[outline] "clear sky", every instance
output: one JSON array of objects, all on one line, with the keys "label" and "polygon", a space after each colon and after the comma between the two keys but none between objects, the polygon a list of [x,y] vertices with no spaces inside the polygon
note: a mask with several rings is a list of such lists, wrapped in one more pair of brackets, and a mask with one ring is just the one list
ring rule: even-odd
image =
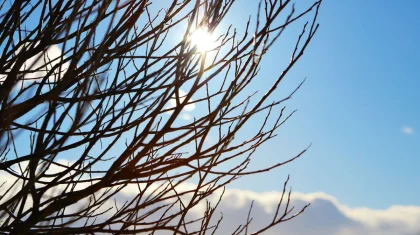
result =
[{"label": "clear sky", "polygon": [[[320,28],[316,36],[303,58],[288,76],[284,91],[290,89],[307,76],[307,82],[288,104],[288,109],[299,109],[296,114],[279,132],[279,136],[260,149],[258,162],[252,162],[257,166],[264,166],[278,161],[278,156],[291,156],[312,142],[312,147],[302,158],[283,168],[267,174],[248,178],[235,184],[239,188],[261,191],[281,189],[282,181],[289,172],[294,190],[307,193],[321,191],[335,196],[341,203],[351,206],[378,208],[385,208],[395,204],[406,205],[420,205],[420,170],[420,144],[420,82],[419,78],[420,28],[418,21],[418,13],[420,9],[420,1],[408,0],[399,2],[377,0],[365,1],[361,0],[347,1],[330,0],[323,2],[319,17]],[[263,67],[266,75],[276,74],[276,60],[267,59]],[[253,4],[240,4],[248,1],[244,0],[238,4],[249,12],[255,11]],[[281,52],[281,44],[272,50]]]}]

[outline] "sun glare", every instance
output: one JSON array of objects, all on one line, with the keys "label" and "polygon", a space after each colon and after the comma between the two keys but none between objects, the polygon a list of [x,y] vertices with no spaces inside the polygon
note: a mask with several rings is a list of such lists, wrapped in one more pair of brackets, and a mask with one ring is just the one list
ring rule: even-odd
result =
[{"label": "sun glare", "polygon": [[208,28],[198,28],[193,31],[190,36],[189,39],[192,45],[197,47],[198,51],[203,52],[205,52],[214,48],[216,39],[213,34],[208,31]]}]

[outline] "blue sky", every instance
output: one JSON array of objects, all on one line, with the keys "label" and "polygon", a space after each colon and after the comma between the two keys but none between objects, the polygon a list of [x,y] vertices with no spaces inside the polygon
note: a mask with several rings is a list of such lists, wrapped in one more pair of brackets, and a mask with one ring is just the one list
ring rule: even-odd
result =
[{"label": "blue sky", "polygon": [[[420,2],[415,0],[407,0],[400,4],[390,1],[373,0],[369,1],[356,0],[352,1],[325,0],[322,4],[318,20],[320,27],[315,37],[302,58],[289,74],[274,98],[282,98],[288,94],[305,78],[307,79],[304,85],[287,105],[288,111],[299,110],[278,132],[279,136],[259,149],[250,167],[256,168],[263,167],[292,157],[312,143],[310,150],[296,161],[281,168],[268,173],[245,178],[233,183],[232,187],[260,192],[280,190],[287,175],[291,174],[291,184],[294,190],[302,193],[324,192],[334,196],[342,203],[349,206],[383,209],[395,204],[406,205],[420,205],[420,189],[416,186],[420,180],[418,168],[420,164],[420,150],[415,146],[420,140],[420,94],[418,90],[420,86],[418,66],[420,50],[420,26],[416,15],[420,7]],[[264,90],[271,85],[270,81],[281,72],[279,64],[284,65],[290,58],[290,53],[305,21],[299,21],[293,25],[264,58],[258,83],[254,84],[257,89]],[[258,1],[238,0],[221,25],[221,31],[231,23],[241,31],[250,14],[255,17]],[[298,11],[314,1],[299,1],[296,5]],[[411,128],[415,133],[408,134],[401,131],[405,127]],[[260,125],[259,121],[254,120],[249,126]]]},{"label": "blue sky", "polygon": [[[336,197],[342,204],[354,207],[365,207],[381,209],[394,205],[420,205],[420,190],[417,185],[420,180],[420,173],[418,169],[420,162],[420,151],[417,147],[420,140],[420,95],[418,91],[420,87],[418,64],[420,51],[420,27],[417,16],[420,6],[420,2],[415,0],[406,0],[402,2],[373,0],[365,1],[324,0],[318,20],[320,27],[314,39],[302,58],[289,74],[277,93],[281,99],[291,91],[306,77],[305,84],[287,105],[289,111],[299,110],[278,132],[279,136],[259,149],[256,158],[252,163],[253,168],[263,167],[293,156],[312,143],[310,150],[296,161],[281,168],[265,174],[245,178],[233,183],[232,187],[260,192],[280,190],[287,175],[291,173],[291,184],[294,190],[303,193],[324,192]],[[266,88],[269,84],[264,78],[278,75],[281,71],[278,66],[290,58],[290,51],[304,22],[299,20],[267,55],[262,64],[259,86]],[[239,0],[225,20],[241,28],[251,13],[255,17],[257,1],[247,0]],[[298,10],[314,1],[298,1],[297,6]],[[414,133],[404,133],[403,128],[410,128]]]},{"label": "blue sky", "polygon": [[[289,90],[307,76],[306,83],[287,105],[289,110],[298,109],[296,114],[279,132],[279,137],[262,147],[259,152],[259,161],[253,162],[254,166],[262,166],[277,162],[278,156],[292,156],[312,142],[312,147],[301,159],[280,169],[264,175],[247,178],[236,183],[236,187],[259,191],[278,190],[287,174],[291,174],[294,190],[306,193],[320,191],[333,195],[344,205],[377,208],[385,208],[395,204],[408,205],[420,205],[420,190],[418,186],[420,175],[418,168],[420,162],[418,145],[420,128],[420,85],[418,63],[420,32],[417,16],[420,5],[419,1],[409,0],[398,3],[394,1],[330,1],[323,1],[319,17],[320,28],[316,36],[303,58],[289,75],[282,92]],[[275,59],[262,64],[265,75],[276,74]],[[252,12],[256,10],[254,6],[239,1],[240,7]],[[413,134],[407,134],[401,130],[405,127],[412,128]],[[273,51],[281,51],[282,47],[278,45]],[[292,36],[284,40],[295,40]],[[279,54],[268,54],[274,58]]]},{"label": "blue sky", "polygon": [[[310,150],[297,160],[278,169],[262,174],[243,178],[230,184],[220,210],[230,215],[233,221],[247,214],[251,201],[256,201],[258,223],[264,223],[271,218],[266,208],[275,208],[285,179],[291,174],[290,184],[296,193],[293,199],[298,209],[311,202],[311,208],[299,219],[271,234],[285,233],[302,234],[404,234],[414,234],[420,232],[420,189],[418,185],[420,181],[420,151],[418,147],[420,140],[420,84],[418,67],[420,50],[420,25],[418,21],[420,1],[406,0],[401,2],[377,0],[364,1],[324,0],[318,18],[320,29],[302,58],[290,72],[272,98],[278,100],[286,96],[307,77],[306,82],[287,104],[288,112],[298,109],[297,113],[277,131],[278,137],[265,144],[256,152],[250,168],[255,169],[266,167],[294,156],[312,143]],[[296,40],[305,21],[296,22],[264,57],[260,74],[250,88],[264,92],[281,72],[281,68],[288,62]],[[245,25],[250,13],[255,19],[258,0],[238,0],[219,28],[221,33],[231,23],[241,31]],[[205,114],[198,104],[184,112],[179,121],[184,122]],[[244,132],[249,134],[261,125],[261,119],[251,119]],[[174,37],[169,37],[169,43],[178,42],[182,36],[182,30],[175,28]],[[75,160],[80,149],[75,149],[70,157],[66,152],[62,157],[66,160]],[[296,1],[297,12],[314,1]],[[30,148],[22,142],[29,137],[25,136],[19,141],[21,154]],[[115,148],[110,152],[115,155],[125,148]],[[61,53],[58,47],[49,53]],[[159,3],[151,7],[160,8]],[[237,225],[231,222],[227,226]]]}]

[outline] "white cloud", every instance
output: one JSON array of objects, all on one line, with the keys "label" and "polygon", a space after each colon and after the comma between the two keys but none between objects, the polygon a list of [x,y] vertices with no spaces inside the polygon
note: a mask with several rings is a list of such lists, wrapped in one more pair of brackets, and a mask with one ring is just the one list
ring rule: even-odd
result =
[{"label": "white cloud", "polygon": [[404,126],[402,129],[402,132],[406,134],[410,134],[408,135],[414,134],[414,129],[413,128],[408,126]]},{"label": "white cloud", "polygon": [[[295,207],[297,213],[305,204],[312,204],[303,214],[287,222],[281,224],[264,233],[264,235],[286,234],[297,235],[356,235],[360,234],[367,235],[415,235],[420,234],[420,206],[407,206],[395,205],[385,209],[377,209],[358,207],[349,207],[342,204],[334,197],[325,193],[320,192],[307,194],[299,193],[292,193],[291,206]],[[249,228],[251,233],[264,226],[272,221],[274,211],[281,196],[281,192],[274,191],[262,193],[236,189],[227,189],[213,219],[217,221],[223,212],[223,219],[216,234],[232,234],[240,224],[244,224],[247,218],[250,204],[254,201],[251,217],[253,218]],[[122,190],[120,194],[116,197],[118,205],[122,205],[126,201],[138,195],[140,189],[134,185],[130,185]],[[190,210],[189,218],[197,218],[202,215],[206,207],[205,201]],[[217,191],[207,199],[214,206],[222,191]],[[177,187],[178,192],[194,188],[193,184],[184,183]],[[0,172],[1,179],[13,182],[10,175]],[[61,171],[60,167],[52,167],[51,172]],[[114,206],[113,200],[104,207]],[[181,200],[189,200],[190,196],[183,196]],[[149,193],[158,188],[151,187]],[[113,215],[112,210],[105,215]],[[69,164],[65,161],[59,162],[63,164]],[[77,204],[71,208],[78,208]],[[159,214],[152,217],[159,218]],[[155,233],[159,235],[164,233]]]},{"label": "white cloud", "polygon": [[[189,100],[189,104],[185,105],[182,111],[181,119],[188,121],[192,119],[192,116],[187,112],[191,112],[196,108],[196,104],[191,102],[195,102],[194,101],[191,97]],[[172,108],[176,107],[177,104],[175,95],[173,96],[172,96],[167,107],[168,108]],[[179,103],[181,103],[184,101],[187,94],[185,91],[181,90],[179,90]],[[172,111],[173,110],[165,112],[169,115],[170,115],[174,112]]]},{"label": "white cloud", "polygon": [[[263,234],[283,234],[304,235],[308,234],[315,235],[349,235],[360,234],[371,235],[418,234],[420,231],[420,206],[392,206],[386,209],[381,210],[368,208],[353,208],[340,204],[338,200],[332,196],[327,194],[318,192],[308,194],[296,193],[292,193],[292,199],[291,204],[296,207],[296,212],[306,204],[311,202],[311,206],[301,215],[288,222],[283,223]],[[260,228],[273,219],[273,213],[281,196],[281,192],[270,192],[260,193],[242,190],[227,190],[219,207],[218,211],[223,213],[224,217],[224,221],[218,234],[225,234],[230,233],[236,229],[238,225],[245,223],[251,201],[254,201],[252,212],[253,221],[249,227],[253,229]],[[219,195],[215,194],[212,201],[214,202]],[[198,217],[200,213],[196,211]]]},{"label": "white cloud", "polygon": [[190,114],[186,113],[182,115],[182,118],[187,121],[192,119],[192,116]]},{"label": "white cloud", "polygon": [[[182,103],[184,101],[185,97],[188,94],[185,91],[181,90],[179,90],[179,103]],[[195,103],[190,103],[185,106],[183,110],[189,112],[193,111],[195,108]],[[176,98],[174,95],[170,100],[170,107],[175,107],[176,105]],[[191,100],[190,98],[189,102],[193,102],[192,98]]]},{"label": "white cloud", "polygon": [[[56,45],[50,45],[45,52],[41,52],[30,58],[24,62],[20,69],[20,71],[30,70],[34,72],[24,73],[23,76],[26,81],[42,79],[52,70],[52,68],[58,64],[60,64],[62,53],[61,49]],[[56,69],[48,79],[52,82],[59,78],[59,75],[62,76],[64,75],[59,73],[65,73],[69,66],[69,63],[63,63],[61,68]],[[6,79],[6,75],[0,75],[0,84]],[[22,48],[19,48],[16,52],[17,56]],[[26,43],[23,47],[28,47],[31,45]],[[64,56],[62,60],[66,59]]]}]

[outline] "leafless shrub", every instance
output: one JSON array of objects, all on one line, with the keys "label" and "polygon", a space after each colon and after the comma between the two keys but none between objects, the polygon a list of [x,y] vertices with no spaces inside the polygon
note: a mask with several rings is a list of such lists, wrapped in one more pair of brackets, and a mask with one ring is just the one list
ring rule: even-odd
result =
[{"label": "leafless shrub", "polygon": [[[300,58],[317,30],[316,18],[321,1],[316,1],[311,7],[297,14],[290,0],[266,0],[260,2],[257,18],[243,24],[244,33],[237,33],[233,25],[215,37],[211,47],[202,48],[192,38],[197,30],[214,32],[231,8],[235,0],[184,0],[162,1],[140,0],[112,0],[68,1],[60,0],[8,1],[4,0],[0,9],[0,103],[0,175],[0,231],[5,234],[59,233],[64,234],[122,234],[153,233],[165,231],[175,234],[194,234],[215,233],[221,220],[219,214],[212,220],[217,204],[205,201],[212,193],[221,192],[226,185],[241,176],[261,173],[278,167],[297,158],[300,154],[287,161],[256,171],[246,170],[257,147],[275,136],[274,132],[289,116],[275,110],[295,92],[273,103],[267,101],[291,68]],[[289,63],[272,82],[263,95],[253,100],[254,94],[248,94],[246,88],[256,82],[262,57],[287,27],[308,14],[313,18],[303,26]],[[292,213],[286,186],[272,221],[255,233],[260,233],[301,213],[306,207]],[[254,135],[233,139],[253,116],[260,113],[265,115]],[[221,233],[248,234],[252,215],[251,210],[247,221],[235,231],[224,231]],[[200,218],[190,216],[191,210],[201,203],[206,207]],[[184,111],[196,107],[201,109],[196,115],[182,116]],[[175,31],[182,33],[179,40],[173,36]]]}]

